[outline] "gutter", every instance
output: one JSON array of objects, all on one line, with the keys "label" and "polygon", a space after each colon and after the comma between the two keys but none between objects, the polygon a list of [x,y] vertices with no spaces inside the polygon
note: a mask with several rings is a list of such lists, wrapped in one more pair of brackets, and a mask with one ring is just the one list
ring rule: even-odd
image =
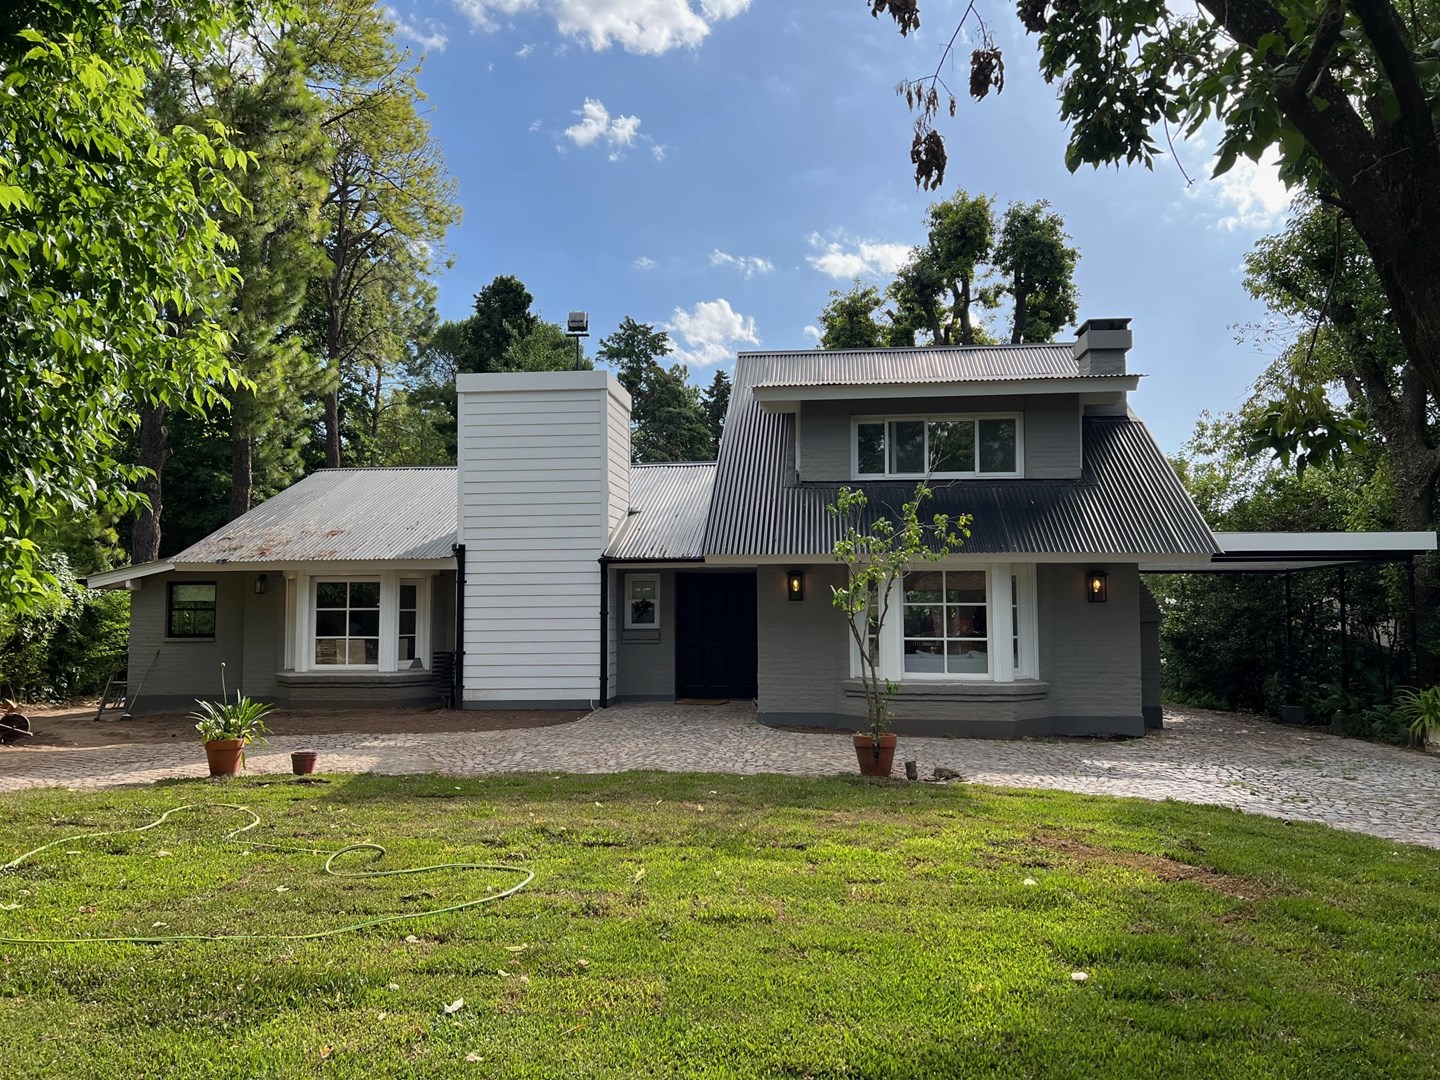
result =
[{"label": "gutter", "polygon": [[598,560],[601,575],[600,612],[599,694],[598,703],[601,708],[608,708],[609,680],[608,676],[609,598],[609,588],[608,573],[610,565],[614,560],[602,555]]},{"label": "gutter", "polygon": [[463,544],[456,543],[451,545],[456,562],[455,657],[453,679],[453,703],[455,708],[463,710],[464,668],[465,595],[466,585],[466,550]]}]

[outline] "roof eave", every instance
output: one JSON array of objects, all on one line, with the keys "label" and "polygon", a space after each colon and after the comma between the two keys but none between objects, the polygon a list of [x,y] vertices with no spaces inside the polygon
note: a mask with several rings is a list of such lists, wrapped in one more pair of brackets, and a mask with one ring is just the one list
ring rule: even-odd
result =
[{"label": "roof eave", "polygon": [[156,560],[150,562],[118,568],[89,575],[81,579],[86,588],[101,590],[130,587],[130,583],[153,575],[174,570],[174,563],[168,560]]},{"label": "roof eave", "polygon": [[859,398],[928,398],[1000,396],[1071,393],[1104,395],[1137,390],[1142,376],[1138,374],[1108,376],[1056,377],[1021,379],[984,379],[913,383],[859,383],[804,385],[771,384],[753,387],[753,397],[766,412],[793,412],[804,401],[851,400]]}]

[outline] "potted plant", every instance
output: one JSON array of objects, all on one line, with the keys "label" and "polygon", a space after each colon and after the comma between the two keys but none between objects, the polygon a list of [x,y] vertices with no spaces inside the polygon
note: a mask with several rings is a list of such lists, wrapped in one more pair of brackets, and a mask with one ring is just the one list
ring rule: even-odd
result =
[{"label": "potted plant", "polygon": [[891,729],[893,717],[888,700],[899,688],[892,678],[881,674],[878,643],[889,615],[895,586],[916,561],[939,561],[968,539],[971,517],[936,514],[928,524],[919,520],[919,507],[932,493],[923,481],[917,485],[913,498],[902,505],[898,526],[881,516],[863,530],[859,527],[869,500],[863,491],[842,486],[833,505],[827,508],[833,516],[846,519],[845,532],[831,550],[834,558],[848,569],[848,585],[832,588],[832,604],[844,613],[860,658],[860,673],[867,711],[867,729],[852,735],[860,770],[866,776],[890,776],[898,739]]},{"label": "potted plant", "polygon": [[1425,748],[1440,749],[1440,686],[1432,686],[1422,690],[1411,687],[1402,688],[1399,693],[1397,708],[1402,719],[1407,722],[1411,735],[1417,744]]},{"label": "potted plant", "polygon": [[189,714],[202,738],[211,776],[237,776],[244,765],[245,747],[268,732],[263,719],[272,709],[272,705],[243,697],[238,687],[234,702],[225,700],[224,667],[221,663],[222,696],[220,702],[208,702],[197,699],[197,710]]}]

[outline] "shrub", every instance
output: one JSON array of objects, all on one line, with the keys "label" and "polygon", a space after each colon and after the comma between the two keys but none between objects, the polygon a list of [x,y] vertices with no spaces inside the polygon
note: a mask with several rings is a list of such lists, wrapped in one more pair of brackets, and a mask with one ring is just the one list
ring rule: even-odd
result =
[{"label": "shrub", "polygon": [[60,701],[98,694],[110,674],[124,668],[127,662],[129,598],[126,592],[96,592],[86,589],[77,580],[65,555],[52,553],[43,560],[42,568],[56,578],[59,586],[25,612],[0,611],[0,687],[6,695],[21,701]]}]

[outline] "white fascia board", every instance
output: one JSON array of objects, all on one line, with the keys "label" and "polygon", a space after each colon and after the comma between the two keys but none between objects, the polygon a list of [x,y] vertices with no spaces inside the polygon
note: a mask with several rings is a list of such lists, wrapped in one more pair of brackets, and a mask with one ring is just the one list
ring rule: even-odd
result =
[{"label": "white fascia board", "polygon": [[387,570],[433,571],[457,568],[456,559],[451,558],[435,559],[333,560],[328,561],[278,560],[265,562],[251,561],[176,563],[170,567],[178,571],[220,573],[228,572],[301,573],[311,576],[333,576],[351,573],[372,574]]},{"label": "white fascia board", "polygon": [[757,386],[751,391],[766,412],[792,412],[804,401],[904,398],[972,397],[1075,393],[1096,394],[1134,391],[1138,388],[1140,375],[1124,375],[1078,378],[1027,379],[1014,380],[1003,379],[923,383],[882,383],[798,386]]},{"label": "white fascia board", "polygon": [[631,405],[631,396],[610,372],[602,370],[478,373],[463,373],[456,376],[456,393],[505,393],[523,392],[527,393],[572,390],[607,390],[611,395],[624,403],[628,409]]},{"label": "white fascia board", "polygon": [[174,566],[173,562],[166,560],[158,560],[145,563],[92,574],[82,579],[88,589],[110,589],[126,586],[132,581],[173,570]]},{"label": "white fascia board", "polygon": [[1407,552],[1421,553],[1437,550],[1437,533],[1428,531],[1390,531],[1376,532],[1214,532],[1215,538],[1224,555],[1267,554],[1320,554],[1341,553],[1361,555],[1374,552]]},{"label": "white fascia board", "polygon": [[[1078,564],[1083,563],[1136,564],[1143,570],[1148,566],[1163,563],[1167,566],[1205,568],[1211,566],[1211,556],[1207,554],[1190,555],[1162,553],[1094,553],[967,552],[961,551],[945,556],[944,563],[972,563],[981,564],[1002,561],[1042,564]],[[802,555],[707,555],[703,563],[710,566],[764,566],[838,564],[828,553]]]}]

